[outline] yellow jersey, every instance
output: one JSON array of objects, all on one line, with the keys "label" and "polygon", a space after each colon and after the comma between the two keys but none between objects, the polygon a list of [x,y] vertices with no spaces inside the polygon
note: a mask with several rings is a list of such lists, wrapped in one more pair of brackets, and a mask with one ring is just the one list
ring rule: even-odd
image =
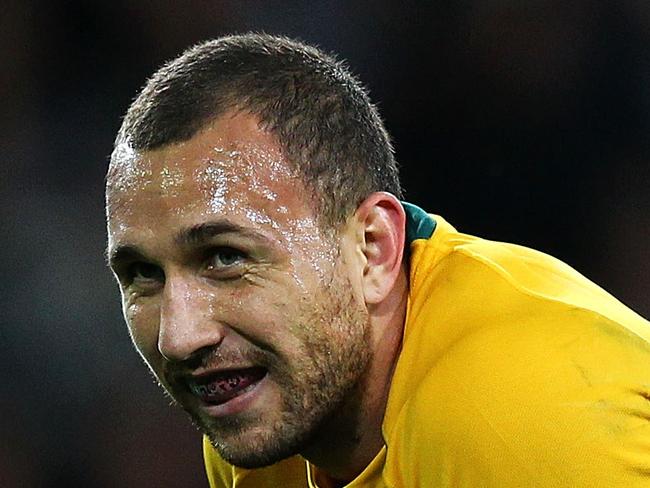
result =
[{"label": "yellow jersey", "polygon": [[[460,233],[440,217],[429,215],[413,205],[406,204],[410,245],[409,298],[402,347],[392,381],[382,428],[385,445],[363,472],[346,486],[350,488],[545,488],[650,487],[650,323],[566,264],[543,253],[512,244],[490,241]],[[317,469],[298,455],[262,469],[246,470],[228,465],[204,439],[204,458],[211,488],[328,488],[327,481]]]}]

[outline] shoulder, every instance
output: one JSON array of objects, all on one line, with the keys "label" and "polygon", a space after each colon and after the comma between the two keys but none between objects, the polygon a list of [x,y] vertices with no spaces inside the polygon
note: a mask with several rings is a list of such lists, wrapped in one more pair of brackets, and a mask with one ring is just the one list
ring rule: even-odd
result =
[{"label": "shoulder", "polygon": [[650,342],[650,330],[649,323],[601,287],[564,262],[548,254],[523,246],[485,239],[458,232],[441,218],[437,216],[438,224],[430,238],[415,240],[411,244],[410,278],[412,299],[424,305],[430,305],[428,298],[432,292],[444,291],[453,295],[458,304],[466,297],[483,300],[485,313],[494,310],[501,314],[505,308],[511,308],[526,299],[526,307],[531,307],[531,300],[537,300],[539,305],[548,306],[554,303],[593,311],[611,320],[636,328],[636,332]]},{"label": "shoulder", "polygon": [[[540,317],[476,329],[460,338],[440,354],[408,396],[390,433],[388,458],[398,465],[423,464],[430,476],[452,479],[456,476],[474,480],[482,486],[643,486],[637,483],[650,483],[650,451],[644,448],[650,435],[650,348],[646,342],[621,325],[590,311],[565,307]],[[451,486],[436,478],[430,486]]]},{"label": "shoulder", "polygon": [[494,487],[527,486],[620,486],[633,487],[650,485],[650,451],[646,448],[650,432],[650,324],[601,288],[564,263],[544,253],[521,246],[486,240],[460,233],[440,219],[431,238],[412,241],[409,304],[402,351],[394,374],[384,427],[388,447],[386,468],[396,485],[410,486],[403,473],[414,473],[420,486],[477,486]]}]

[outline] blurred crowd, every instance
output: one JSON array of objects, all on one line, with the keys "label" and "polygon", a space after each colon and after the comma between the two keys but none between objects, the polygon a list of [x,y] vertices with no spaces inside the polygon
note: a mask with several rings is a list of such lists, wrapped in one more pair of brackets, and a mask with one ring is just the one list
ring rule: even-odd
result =
[{"label": "blurred crowd", "polygon": [[170,407],[130,344],[120,311],[118,292],[104,261],[103,179],[112,142],[126,108],[148,76],[162,63],[196,42],[219,35],[254,30],[296,37],[338,54],[366,84],[393,137],[408,200],[445,217],[461,231],[531,246],[562,258],[644,316],[650,318],[650,95],[650,3],[639,0],[561,2],[552,0],[517,2],[488,0],[347,2],[289,1],[69,1],[5,0],[0,17],[0,101],[0,225],[3,235],[0,251],[0,487],[118,487],[122,488],[207,487],[202,468],[200,437],[181,412]]}]

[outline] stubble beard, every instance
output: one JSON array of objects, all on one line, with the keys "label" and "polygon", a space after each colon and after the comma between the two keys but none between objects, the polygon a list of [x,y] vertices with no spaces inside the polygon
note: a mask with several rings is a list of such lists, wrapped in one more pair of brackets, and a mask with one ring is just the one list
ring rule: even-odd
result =
[{"label": "stubble beard", "polygon": [[[268,370],[270,379],[274,381],[282,395],[282,403],[279,415],[270,423],[261,416],[245,412],[236,416],[218,420],[190,414],[194,422],[207,437],[223,459],[236,466],[249,469],[264,467],[304,451],[322,434],[322,427],[349,403],[369,363],[371,353],[369,343],[370,326],[367,311],[352,295],[349,280],[335,273],[331,283],[322,290],[318,309],[310,313],[311,323],[300,325],[305,334],[302,338],[303,348],[291,363],[265,351],[260,351],[260,361]],[[251,438],[251,430],[256,431],[252,441],[245,443],[237,440],[241,437]]]}]

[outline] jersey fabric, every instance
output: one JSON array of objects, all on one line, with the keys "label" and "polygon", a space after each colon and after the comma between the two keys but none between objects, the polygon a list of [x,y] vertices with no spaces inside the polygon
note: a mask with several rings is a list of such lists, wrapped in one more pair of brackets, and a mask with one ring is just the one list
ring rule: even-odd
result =
[{"label": "jersey fabric", "polygon": [[[625,488],[650,487],[650,323],[566,264],[543,253],[512,244],[490,241],[459,233],[441,217],[430,215],[407,203],[407,235],[410,243],[409,296],[402,347],[392,380],[382,428],[385,446],[357,478],[345,486],[352,488],[507,488],[516,487]],[[210,485],[214,488],[328,488],[328,479],[299,455],[260,470],[245,470],[228,465],[204,439],[204,455]]]}]

